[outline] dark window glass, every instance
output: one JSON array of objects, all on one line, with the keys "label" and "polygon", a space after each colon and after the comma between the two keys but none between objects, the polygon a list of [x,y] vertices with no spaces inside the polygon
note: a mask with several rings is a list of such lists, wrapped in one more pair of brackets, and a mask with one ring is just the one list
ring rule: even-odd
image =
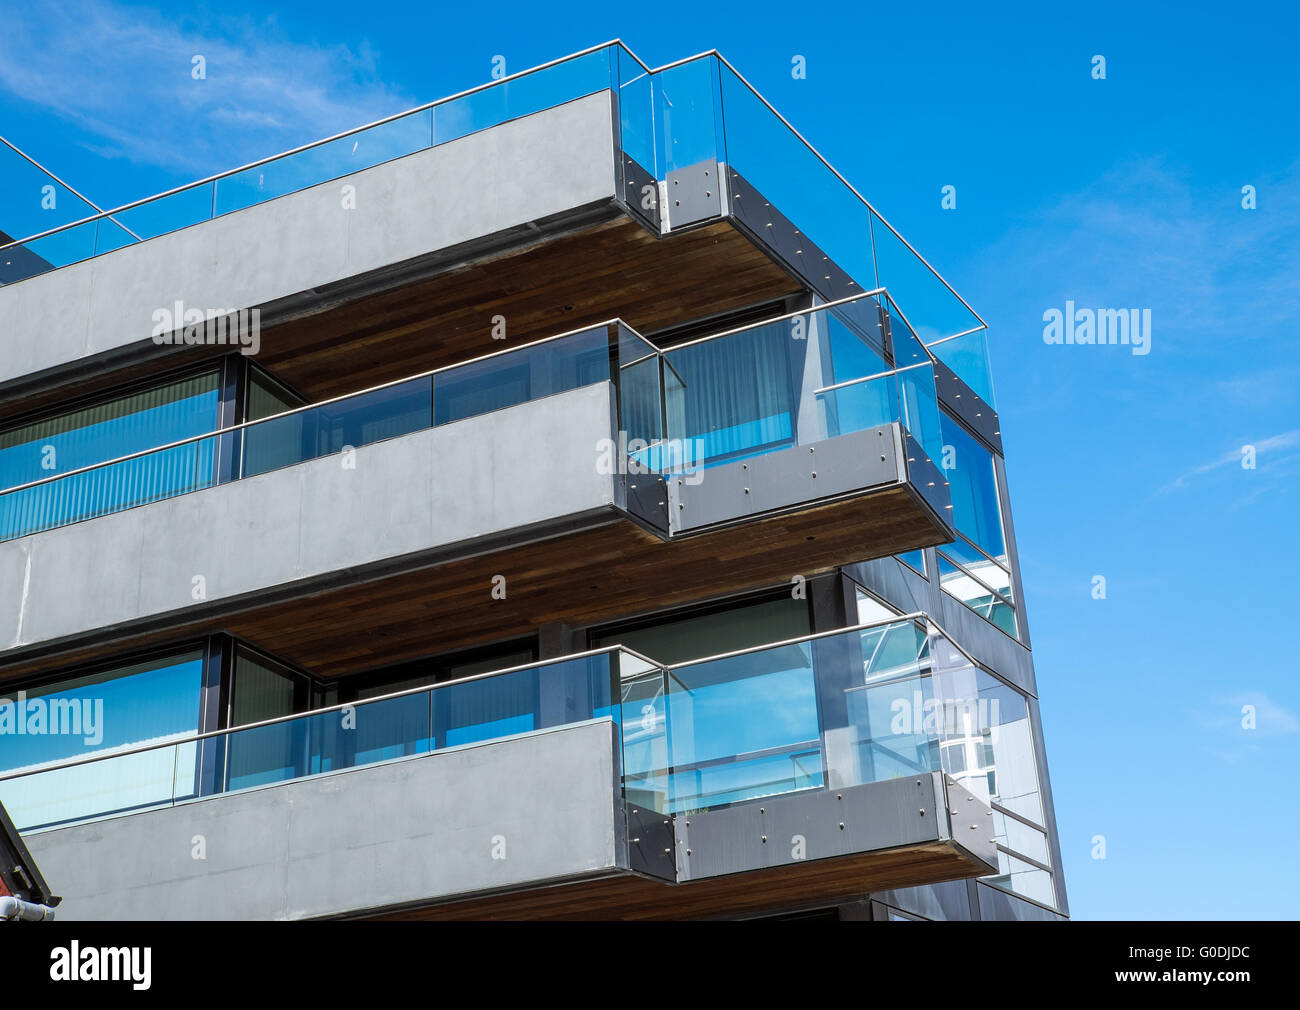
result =
[{"label": "dark window glass", "polygon": [[786,597],[700,614],[675,616],[651,624],[600,631],[592,636],[592,646],[596,648],[614,644],[622,644],[661,663],[672,664],[808,635],[811,630],[808,601]]}]

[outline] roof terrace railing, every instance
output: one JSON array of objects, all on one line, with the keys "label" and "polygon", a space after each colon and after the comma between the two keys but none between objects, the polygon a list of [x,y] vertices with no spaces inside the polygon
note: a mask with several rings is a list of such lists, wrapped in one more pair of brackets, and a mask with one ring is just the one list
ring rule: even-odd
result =
[{"label": "roof terrace railing", "polygon": [[984,321],[878,211],[716,49],[652,70],[617,39],[377,121],[162,193],[0,245],[0,283],[16,281],[371,167],[606,89],[617,95],[619,149],[661,182],[674,170],[713,160],[740,173],[791,220],[797,222],[863,290],[886,286],[914,312],[917,336],[990,403],[994,402]]}]

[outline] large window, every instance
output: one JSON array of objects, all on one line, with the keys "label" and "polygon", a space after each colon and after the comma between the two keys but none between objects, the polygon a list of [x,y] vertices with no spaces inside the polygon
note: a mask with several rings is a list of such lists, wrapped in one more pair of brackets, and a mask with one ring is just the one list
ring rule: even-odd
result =
[{"label": "large window", "polygon": [[[219,416],[219,373],[215,369],[0,431],[0,490],[62,474],[215,430]],[[9,539],[208,486],[215,478],[214,440],[206,439],[0,497],[0,539]]]},{"label": "large window", "polygon": [[[0,771],[38,770],[43,766],[87,756],[192,736],[200,727],[204,653],[199,648],[21,690],[5,690],[0,696]],[[196,744],[189,743],[0,782],[0,799],[17,825],[23,829],[169,802],[177,790],[192,792]]]},{"label": "large window", "polygon": [[958,422],[943,414],[942,423],[944,440],[943,465],[950,487],[956,536],[953,541],[938,548],[938,576],[943,589],[1012,637],[1017,637],[1019,632],[1008,557],[1001,515],[1001,500],[993,455],[978,443]]}]

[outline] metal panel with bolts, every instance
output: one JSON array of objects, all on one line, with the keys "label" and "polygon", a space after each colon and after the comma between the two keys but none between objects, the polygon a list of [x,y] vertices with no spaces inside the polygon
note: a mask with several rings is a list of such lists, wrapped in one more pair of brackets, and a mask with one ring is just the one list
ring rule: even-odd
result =
[{"label": "metal panel with bolts", "polygon": [[906,478],[895,435],[896,425],[891,424],[835,437],[806,445],[796,446],[709,468],[694,485],[681,476],[669,478],[669,520],[676,535],[877,487],[902,483]]},{"label": "metal panel with bolts", "polygon": [[723,212],[719,164],[714,159],[669,172],[667,176],[665,207],[670,228],[674,229],[720,217]]}]

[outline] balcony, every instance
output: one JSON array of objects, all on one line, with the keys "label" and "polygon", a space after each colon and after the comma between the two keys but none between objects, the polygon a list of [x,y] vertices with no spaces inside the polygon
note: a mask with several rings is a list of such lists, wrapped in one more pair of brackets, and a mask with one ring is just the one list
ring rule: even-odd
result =
[{"label": "balcony", "polygon": [[[740,914],[789,901],[835,900],[872,890],[988,874],[997,867],[999,827],[988,802],[1013,799],[989,792],[994,764],[1011,760],[1021,726],[998,720],[995,682],[921,614],[669,666],[615,647],[242,727],[0,774],[0,799],[29,836],[34,855],[69,896],[59,913],[69,918],[143,917],[161,908],[182,917],[288,918],[357,915],[659,918]],[[990,758],[981,774],[952,760],[971,738],[986,740]],[[92,834],[115,873],[89,872],[81,853]],[[190,857],[195,831],[203,836],[209,858],[200,866]]]},{"label": "balcony", "polygon": [[[939,449],[932,360],[883,290],[662,350],[617,320],[343,397],[11,487],[0,496],[0,580],[14,606],[0,617],[0,641],[9,643],[6,679],[188,634],[227,630],[325,677],[530,631],[550,620],[610,621],[653,599],[660,605],[763,586],[845,563],[949,541],[947,488],[931,458]],[[497,576],[506,579],[506,597],[480,607]],[[103,644],[82,647],[77,639],[96,634]]]},{"label": "balcony", "polygon": [[[10,320],[0,387],[29,407],[91,387],[90,371],[99,382],[176,365],[176,352],[148,341],[160,306],[261,310],[268,330],[262,362],[313,399],[340,395],[345,382],[383,384],[416,367],[442,367],[482,346],[486,318],[498,313],[511,321],[511,340],[529,341],[554,328],[557,313],[577,328],[617,314],[645,333],[700,318],[705,300],[718,312],[754,305],[762,292],[811,290],[832,301],[883,285],[911,312],[918,337],[970,391],[992,404],[984,323],[867,201],[716,51],[653,70],[616,41],[170,192],[33,233],[0,220],[9,233],[30,236],[0,244],[0,318]],[[355,206],[340,210],[342,187],[358,195]],[[187,362],[206,351],[189,346]]]}]

